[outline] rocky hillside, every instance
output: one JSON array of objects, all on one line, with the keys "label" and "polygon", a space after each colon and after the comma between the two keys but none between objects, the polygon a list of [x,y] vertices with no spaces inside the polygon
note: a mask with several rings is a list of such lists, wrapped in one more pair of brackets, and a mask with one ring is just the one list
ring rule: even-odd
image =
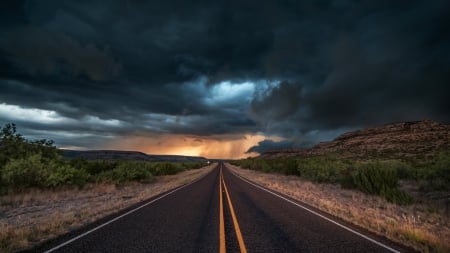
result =
[{"label": "rocky hillside", "polygon": [[133,151],[104,150],[90,150],[86,151],[70,150],[62,150],[64,156],[69,159],[76,158],[81,158],[89,160],[122,160],[145,161],[151,161],[184,162],[207,162],[206,158],[202,157],[183,156],[177,155],[149,155],[141,152]]},{"label": "rocky hillside", "polygon": [[261,158],[271,158],[297,156],[303,157],[330,154],[338,154],[345,158],[358,158],[362,159],[369,158],[394,158],[417,157],[423,157],[430,156],[441,150],[450,150],[450,125],[443,124],[428,120],[423,121],[407,122],[387,124],[382,126],[373,127],[343,134],[334,140],[329,142],[323,142],[309,149],[299,149],[272,151],[262,154]]}]

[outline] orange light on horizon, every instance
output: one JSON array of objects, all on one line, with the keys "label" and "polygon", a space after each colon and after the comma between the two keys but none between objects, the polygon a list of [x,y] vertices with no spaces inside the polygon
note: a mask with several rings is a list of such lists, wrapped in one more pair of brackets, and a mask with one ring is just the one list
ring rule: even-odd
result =
[{"label": "orange light on horizon", "polygon": [[143,152],[149,154],[172,155],[200,156],[212,159],[240,159],[259,155],[256,153],[245,153],[248,149],[264,139],[281,140],[279,137],[270,137],[262,135],[236,135],[228,136],[224,135],[210,136],[197,136],[177,135],[163,134],[165,135],[145,136],[128,136],[124,138],[117,139],[105,146],[109,149],[134,150]]}]

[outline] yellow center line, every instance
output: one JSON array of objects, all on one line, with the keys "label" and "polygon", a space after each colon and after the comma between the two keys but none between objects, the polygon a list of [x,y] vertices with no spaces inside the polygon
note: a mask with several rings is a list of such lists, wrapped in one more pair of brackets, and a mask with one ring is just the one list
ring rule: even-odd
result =
[{"label": "yellow center line", "polygon": [[219,233],[220,239],[220,253],[224,253],[226,252],[225,243],[225,234],[224,221],[223,206],[222,187],[221,181],[222,175],[222,166],[221,164],[220,170],[219,187],[220,205],[220,229]]},{"label": "yellow center line", "polygon": [[234,225],[236,236],[237,237],[241,253],[247,253],[246,247],[240,230],[239,226],[234,210],[228,191],[222,174],[221,172],[221,178],[225,191],[230,209],[231,214]]}]

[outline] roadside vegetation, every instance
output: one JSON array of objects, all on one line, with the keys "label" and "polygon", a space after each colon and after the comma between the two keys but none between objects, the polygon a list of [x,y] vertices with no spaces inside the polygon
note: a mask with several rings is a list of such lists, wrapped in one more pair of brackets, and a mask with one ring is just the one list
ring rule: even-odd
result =
[{"label": "roadside vegetation", "polygon": [[0,196],[0,252],[14,252],[31,248],[45,241],[83,226],[123,209],[180,186],[194,181],[212,171],[216,164],[211,164],[200,169],[186,170],[175,175],[166,175],[155,177],[151,184],[147,184],[131,181],[124,184],[106,183],[88,184],[81,189],[74,187],[66,187],[55,190],[49,189],[33,189],[28,191]]},{"label": "roadside vegetation", "polygon": [[14,124],[6,124],[2,129],[0,135],[0,195],[19,193],[33,188],[42,189],[54,189],[71,187],[82,188],[89,183],[108,183],[121,184],[134,181],[144,183],[151,182],[154,176],[168,175],[172,175],[185,170],[200,168],[207,165],[201,162],[178,163],[180,162],[156,162],[134,161],[89,161],[81,159],[75,159],[69,160],[64,158],[59,150],[53,145],[53,141],[44,139],[34,141],[26,139],[18,133]]},{"label": "roadside vegetation", "polygon": [[279,173],[287,175],[294,175],[313,182],[339,184],[345,188],[355,189],[365,193],[380,196],[391,202],[403,205],[412,204],[415,200],[404,191],[400,189],[400,180],[407,180],[415,182],[423,192],[430,191],[450,191],[450,151],[444,151],[436,155],[427,159],[418,159],[410,158],[402,160],[347,160],[339,159],[337,155],[321,156],[305,158],[287,158],[269,159],[251,158],[230,162],[234,165],[249,169],[270,173]]},{"label": "roadside vegetation", "polygon": [[215,165],[206,166],[205,162],[157,162],[135,161],[101,160],[66,159],[50,140],[28,140],[18,133],[15,124],[7,124],[1,129],[0,136],[0,252],[13,252],[30,248],[42,242],[99,219],[127,207],[174,188],[190,182],[210,172]]},{"label": "roadside vegetation", "polygon": [[[420,252],[450,253],[450,241],[446,239],[450,237],[450,218],[445,212],[445,205],[432,201],[415,200],[411,205],[399,205],[388,201],[384,198],[373,194],[368,194],[352,189],[343,188],[339,184],[323,183],[318,183],[293,175],[284,175],[280,173],[266,173],[256,170],[243,169],[230,164],[229,168],[235,173],[252,181],[319,209],[341,219],[384,237],[415,249]],[[428,191],[425,196],[430,196]]]},{"label": "roadside vegetation", "polygon": [[380,156],[355,159],[343,159],[337,154],[333,154],[310,157],[289,157],[272,159],[250,158],[230,162],[235,165],[248,170],[234,170],[238,173],[245,175],[251,180],[305,202],[334,215],[398,242],[413,247],[422,252],[449,252],[450,246],[447,239],[450,232],[449,227],[450,209],[450,150],[442,150],[431,155],[424,156],[408,157],[397,159],[384,159]]}]

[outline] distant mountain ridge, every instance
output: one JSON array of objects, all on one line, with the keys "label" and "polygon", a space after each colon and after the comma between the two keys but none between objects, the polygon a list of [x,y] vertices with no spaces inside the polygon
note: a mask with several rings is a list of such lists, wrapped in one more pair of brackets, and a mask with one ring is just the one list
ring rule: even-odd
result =
[{"label": "distant mountain ridge", "polygon": [[263,153],[260,157],[265,158],[277,158],[298,156],[299,157],[305,157],[329,154],[338,154],[344,158],[387,158],[424,157],[432,155],[439,151],[450,150],[450,125],[436,122],[429,120],[420,121],[393,123],[345,133],[341,135],[332,141],[319,143],[311,148],[303,149],[276,150]]},{"label": "distant mountain ridge", "polygon": [[89,160],[126,160],[141,161],[145,161],[164,162],[162,161],[171,162],[205,162],[208,160],[203,157],[193,156],[171,155],[158,155],[146,154],[142,152],[134,151],[107,150],[88,150],[84,151],[76,150],[61,150],[63,154],[66,158],[72,159],[77,158],[81,158]]}]

